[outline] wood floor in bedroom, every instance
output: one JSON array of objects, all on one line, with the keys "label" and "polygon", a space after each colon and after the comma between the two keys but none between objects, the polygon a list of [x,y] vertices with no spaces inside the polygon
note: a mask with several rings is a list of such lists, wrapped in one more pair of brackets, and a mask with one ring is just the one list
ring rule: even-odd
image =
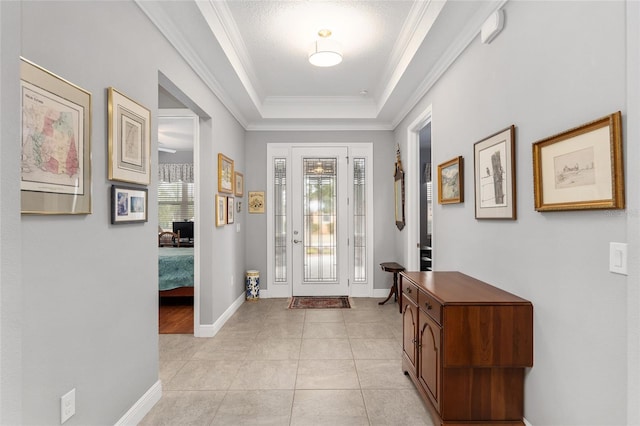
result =
[{"label": "wood floor in bedroom", "polygon": [[159,334],[193,334],[194,330],[193,326],[194,322],[193,301],[193,297],[161,297],[159,304]]}]

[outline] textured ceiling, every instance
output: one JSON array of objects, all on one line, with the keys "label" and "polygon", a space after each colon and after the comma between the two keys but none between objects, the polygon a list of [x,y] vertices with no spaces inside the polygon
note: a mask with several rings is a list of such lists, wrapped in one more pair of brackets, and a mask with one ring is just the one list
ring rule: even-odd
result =
[{"label": "textured ceiling", "polygon": [[[482,0],[474,1],[452,0],[411,1],[395,0],[326,1],[322,0],[257,1],[243,0],[223,1],[217,0],[151,1],[137,0],[140,7],[195,71],[246,129],[393,129],[473,40],[477,37],[481,25],[491,13],[501,7],[507,0]],[[334,39],[342,44],[344,61],[332,68],[318,68],[309,64],[307,59],[309,48],[322,28],[331,29]]]}]

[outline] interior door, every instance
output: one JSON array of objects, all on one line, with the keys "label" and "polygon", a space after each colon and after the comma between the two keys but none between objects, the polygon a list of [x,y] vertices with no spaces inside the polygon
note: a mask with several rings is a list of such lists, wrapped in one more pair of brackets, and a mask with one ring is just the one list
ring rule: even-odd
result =
[{"label": "interior door", "polygon": [[292,150],[292,281],[293,296],[343,296],[349,294],[348,237],[349,233],[347,147],[297,147]]}]

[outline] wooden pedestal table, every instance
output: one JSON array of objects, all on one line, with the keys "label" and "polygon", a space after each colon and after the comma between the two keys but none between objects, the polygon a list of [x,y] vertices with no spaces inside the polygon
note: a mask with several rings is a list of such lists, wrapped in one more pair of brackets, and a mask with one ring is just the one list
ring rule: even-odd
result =
[{"label": "wooden pedestal table", "polygon": [[[390,289],[390,293],[384,301],[379,303],[379,305],[383,305],[390,299],[392,295],[395,296],[394,300],[398,301],[400,298],[400,293],[398,289],[398,274],[406,269],[403,266],[395,262],[385,262],[380,264],[382,270],[393,273],[393,284]],[[400,299],[399,304],[399,312],[402,313],[402,305]]]}]

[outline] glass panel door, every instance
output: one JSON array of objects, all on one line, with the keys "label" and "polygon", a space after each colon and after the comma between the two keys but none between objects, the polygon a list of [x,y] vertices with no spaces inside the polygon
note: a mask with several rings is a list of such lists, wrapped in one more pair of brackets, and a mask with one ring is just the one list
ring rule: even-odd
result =
[{"label": "glass panel door", "polygon": [[348,211],[347,149],[342,147],[328,148],[293,148],[292,192],[293,228],[293,295],[321,296],[334,295],[348,295]]}]

